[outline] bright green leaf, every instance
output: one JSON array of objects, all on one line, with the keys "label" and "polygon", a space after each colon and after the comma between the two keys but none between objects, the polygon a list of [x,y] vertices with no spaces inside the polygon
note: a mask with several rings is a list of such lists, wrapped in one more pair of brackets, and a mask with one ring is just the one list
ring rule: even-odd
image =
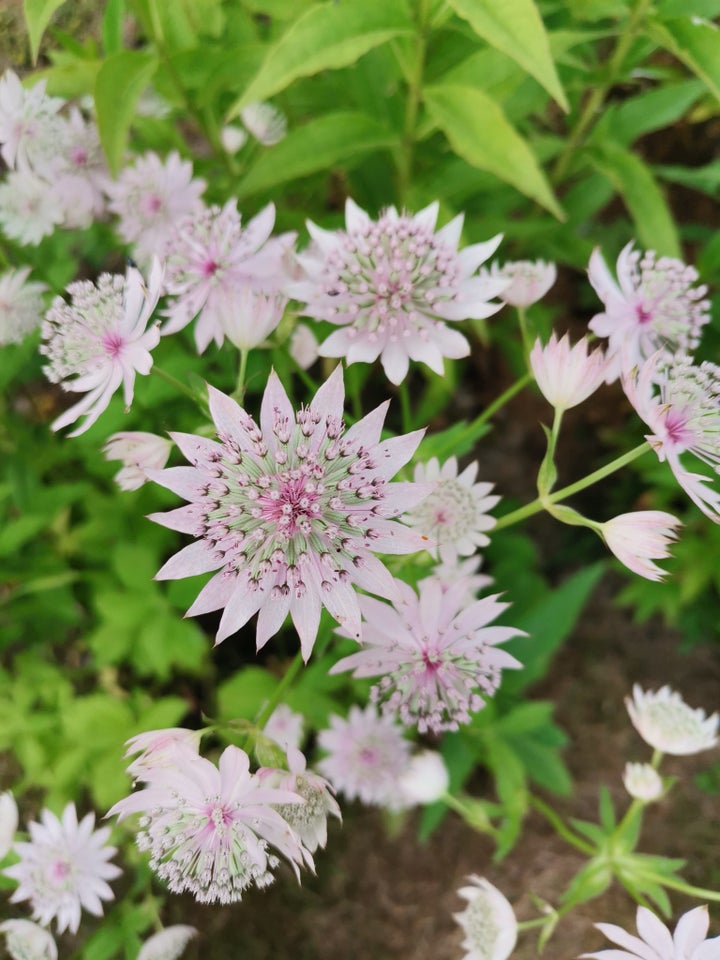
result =
[{"label": "bright green leaf", "polygon": [[32,59],[35,64],[37,60],[40,43],[46,28],[54,12],[63,4],[66,0],[24,0],[23,7],[30,40]]},{"label": "bright green leaf", "polygon": [[403,0],[343,0],[342,3],[329,2],[313,6],[296,21],[270,49],[259,71],[246,90],[229,111],[228,119],[238,115],[243,107],[250,103],[267,99],[290,85],[298,77],[311,76],[327,69],[337,69],[352,64],[366,52],[411,29],[410,15]]},{"label": "bright green leaf", "polygon": [[699,18],[680,17],[666,20],[654,19],[647,21],[646,28],[652,39],[679,59],[703,81],[716,98],[720,101],[720,30],[713,24]]},{"label": "bright green leaf", "polygon": [[499,105],[479,89],[458,85],[436,85],[424,89],[424,98],[428,111],[447,137],[454,151],[473,166],[493,174],[535,200],[561,220],[564,215],[541,168],[527,143],[509,123]]},{"label": "bright green leaf", "polygon": [[103,15],[101,27],[102,46],[106,55],[111,55],[123,49],[123,25],[125,13],[125,0],[108,0]]},{"label": "bright green leaf", "polygon": [[511,57],[540,83],[567,113],[569,107],[553,61],[548,37],[536,4],[531,0],[504,0],[500,3],[495,0],[450,0],[450,5],[458,15],[469,22],[476,34],[488,43]]},{"label": "bright green leaf", "polygon": [[103,64],[98,73],[95,86],[95,103],[99,134],[110,170],[114,175],[120,167],[137,101],[157,69],[158,61],[154,54],[128,50],[111,55]]}]

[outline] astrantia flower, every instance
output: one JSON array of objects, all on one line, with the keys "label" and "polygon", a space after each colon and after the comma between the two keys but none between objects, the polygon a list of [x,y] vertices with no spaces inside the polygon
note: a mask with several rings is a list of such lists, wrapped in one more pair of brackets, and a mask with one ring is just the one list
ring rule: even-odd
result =
[{"label": "astrantia flower", "polygon": [[600,525],[602,535],[610,550],[626,567],[649,580],[657,581],[662,580],[667,573],[652,561],[670,556],[668,545],[676,539],[675,530],[682,525],[680,520],[670,514],[660,511],[638,511],[617,516]]},{"label": "astrantia flower", "polygon": [[655,749],[671,755],[691,755],[714,747],[718,742],[718,728],[720,716],[716,713],[708,717],[702,709],[693,709],[686,704],[679,694],[666,685],[657,691],[644,691],[637,683],[633,688],[633,698],[626,698],[625,703],[632,722],[642,739]]},{"label": "astrantia flower", "polygon": [[112,434],[102,449],[106,460],[119,460],[123,462],[123,466],[114,479],[121,489],[129,491],[139,489],[148,480],[147,471],[162,469],[165,465],[172,449],[172,441],[150,433],[129,431]]},{"label": "astrantia flower", "polygon": [[589,265],[589,280],[605,306],[605,311],[593,317],[588,327],[599,336],[608,338],[608,380],[615,379],[622,372],[627,372],[660,349],[670,354],[692,351],[699,344],[702,326],[710,320],[709,301],[705,299],[707,287],[694,285],[698,278],[696,270],[673,258],[656,256],[653,251],[642,253],[633,249],[632,241],[622,249],[617,262],[617,282],[613,279],[599,250],[593,252]]},{"label": "astrantia flower", "polygon": [[380,435],[388,403],[383,404],[345,432],[342,419],[344,394],[342,370],[339,366],[307,407],[295,412],[276,374],[271,374],[263,397],[259,425],[229,397],[209,387],[210,409],[218,431],[218,441],[185,434],[171,435],[193,467],[170,468],[153,474],[153,479],[190,501],[190,505],[150,518],[175,530],[192,534],[199,539],[169,560],[157,575],[157,579],[172,579],[220,570],[202,590],[188,612],[190,616],[224,608],[216,639],[218,643],[241,628],[258,610],[257,647],[262,647],[281,627],[289,612],[300,636],[304,658],[308,659],[316,637],[322,605],[356,638],[360,633],[360,611],[352,584],[387,597],[396,596],[394,579],[373,553],[409,553],[426,545],[424,539],[393,519],[428,492],[421,484],[387,482],[414,453],[423,431],[380,442]]},{"label": "astrantia flower", "polygon": [[276,144],[285,137],[287,130],[287,120],[283,113],[269,103],[259,102],[247,105],[241,112],[241,120],[247,129],[261,144],[268,146]]},{"label": "astrantia flower", "polygon": [[65,390],[86,393],[85,397],[54,421],[52,429],[57,430],[85,416],[84,424],[68,435],[75,436],[87,430],[107,407],[114,392],[122,385],[126,406],[132,403],[136,372],[148,374],[152,366],[151,350],[160,342],[157,326],[146,328],[158,299],[162,283],[162,267],[155,259],[147,288],[139,271],[133,267],[128,268],[126,276],[102,274],[96,285],[88,281],[77,281],[69,285],[70,305],[59,297],[55,299],[43,325],[43,344],[40,351],[49,358],[44,370],[50,382],[61,383]]},{"label": "astrantia flower", "polygon": [[8,270],[0,276],[0,344],[19,342],[29,333],[41,325],[44,308],[42,295],[46,288],[44,284],[35,282],[26,282],[31,270],[28,266],[17,270]]},{"label": "astrantia flower", "polygon": [[16,74],[11,70],[6,70],[0,80],[0,155],[10,169],[32,169],[56,152],[58,137],[62,124],[57,114],[64,102],[61,98],[49,97],[46,93],[47,80],[43,79],[30,88],[24,87]]},{"label": "astrantia flower", "polygon": [[623,773],[623,783],[630,796],[645,803],[649,803],[659,799],[664,792],[663,781],[656,769],[647,763],[632,763],[628,762]]},{"label": "astrantia flower", "polygon": [[458,895],[469,902],[467,906],[462,912],[453,915],[455,920],[462,928],[466,935],[462,945],[467,952],[462,960],[506,960],[511,954],[517,940],[517,921],[511,905],[501,892],[485,879],[475,875],[467,877],[473,885],[458,889]]},{"label": "astrantia flower", "polygon": [[489,317],[503,306],[489,301],[507,285],[505,280],[475,274],[479,266],[498,248],[501,237],[457,251],[464,218],[460,214],[435,234],[434,230],[438,212],[437,201],[414,216],[388,208],[376,223],[349,198],[346,204],[346,230],[330,232],[307,222],[314,245],[298,258],[307,278],[286,288],[289,295],[305,303],[302,314],[341,326],[320,345],[321,356],[346,357],[348,363],[373,361],[380,357],[387,377],[397,385],[405,378],[410,360],[423,362],[437,373],[443,374],[443,357],[459,358],[470,354],[467,339],[444,322]]},{"label": "astrantia flower", "polygon": [[554,263],[547,263],[542,260],[536,261],[517,261],[505,263],[501,268],[493,264],[492,273],[497,276],[504,278],[509,282],[498,296],[506,303],[519,308],[525,308],[540,300],[554,284],[557,276],[557,271]]},{"label": "astrantia flower", "polygon": [[449,787],[449,776],[447,768],[442,757],[437,751],[429,750],[424,750],[412,757],[408,766],[399,779],[400,789],[409,805],[434,803],[443,797]]},{"label": "astrantia flower", "polygon": [[14,960],[57,960],[58,952],[56,942],[46,929],[31,921],[20,919],[11,919],[0,923],[0,933],[5,934],[7,951]]},{"label": "astrantia flower", "polygon": [[0,185],[0,227],[7,237],[14,239],[25,245],[36,245],[62,223],[65,215],[63,203],[57,192],[48,188],[48,183],[26,169],[11,171]]},{"label": "astrantia flower", "polygon": [[110,833],[110,828],[94,830],[95,814],[89,813],[78,823],[75,805],[67,804],[60,820],[46,808],[41,814],[41,823],[29,822],[30,842],[18,842],[14,848],[20,858],[19,862],[2,871],[20,884],[11,898],[11,902],[30,900],[34,918],[46,926],[55,918],[59,934],[67,929],[74,934],[79,926],[82,907],[95,916],[103,916],[102,902],[114,899],[114,895],[106,881],[120,876],[120,869],[107,861],[117,852],[115,847],[105,846]]},{"label": "astrantia flower", "polygon": [[[184,328],[196,315],[195,336],[198,351],[202,353],[213,339],[220,346],[226,335],[238,345],[253,346],[262,341],[277,324],[283,313],[274,300],[253,302],[253,293],[277,295],[287,279],[286,261],[294,244],[295,233],[288,233],[271,239],[275,218],[275,207],[271,203],[243,227],[233,198],[222,208],[215,206],[197,211],[181,220],[167,244],[166,289],[172,299],[164,314],[169,318],[162,331],[164,336]],[[262,330],[253,330],[253,311],[263,310]]]},{"label": "astrantia flower", "polygon": [[424,464],[417,464],[414,473],[414,481],[435,484],[434,490],[416,507],[402,518],[432,541],[443,562],[452,563],[460,556],[468,556],[490,541],[484,532],[493,528],[497,520],[487,514],[499,501],[499,496],[487,496],[493,488],[492,483],[474,483],[478,470],[478,464],[475,460],[459,474],[457,459],[451,456],[441,467],[437,458],[433,458]]},{"label": "astrantia flower", "polygon": [[124,241],[134,245],[134,253],[140,261],[148,260],[164,248],[178,222],[185,216],[201,209],[200,197],[206,185],[203,180],[193,178],[192,163],[182,160],[177,152],[172,152],[163,162],[157,154],[149,152],[136,158],[132,164],[121,171],[116,181],[108,184],[107,191],[110,198],[109,209],[120,218],[118,230]]},{"label": "astrantia flower", "polygon": [[142,780],[152,779],[153,773],[159,769],[167,768],[173,764],[176,745],[180,744],[198,754],[202,735],[201,731],[178,728],[165,728],[141,733],[129,739],[126,743],[125,758],[139,754],[126,769],[128,773]]},{"label": "astrantia flower", "polygon": [[156,769],[148,785],[115,804],[108,813],[123,819],[130,814],[143,813],[137,840],[139,849],[151,851],[150,866],[174,893],[191,892],[200,903],[231,903],[241,899],[243,891],[253,885],[264,887],[273,882],[272,870],[280,863],[270,847],[284,856],[299,877],[299,866],[313,866],[311,855],[272,805],[302,802],[295,793],[263,786],[257,776],[249,772],[249,758],[242,750],[230,745],[221,754],[218,767],[182,744],[175,746],[173,765]]},{"label": "astrantia flower", "polygon": [[4,791],[0,796],[0,859],[4,858],[12,846],[18,827],[19,818],[17,805],[15,799],[10,791]]},{"label": "astrantia flower", "polygon": [[248,135],[246,131],[243,127],[233,124],[229,124],[222,127],[220,134],[220,141],[225,151],[230,154],[236,153],[244,146],[248,139]]},{"label": "astrantia flower", "polygon": [[288,299],[279,294],[268,295],[253,289],[249,284],[238,289],[235,300],[231,307],[222,311],[220,317],[222,331],[235,347],[241,350],[249,350],[258,346],[275,330],[282,319]]},{"label": "astrantia flower", "polygon": [[472,557],[451,563],[439,563],[432,568],[429,576],[419,581],[419,586],[429,580],[434,580],[438,582],[443,593],[461,583],[464,588],[464,594],[463,605],[468,605],[476,599],[477,594],[489,586],[495,581],[489,575],[478,573],[483,557],[477,554]]},{"label": "astrantia flower", "polygon": [[623,378],[624,389],[635,410],[652,431],[646,438],[661,461],[666,460],[681,487],[702,512],[716,523],[720,523],[720,493],[711,487],[711,478],[703,474],[687,472],[679,457],[688,452],[707,464],[716,472],[720,469],[720,367],[707,361],[695,366],[689,358],[676,358],[668,364],[660,352]]},{"label": "astrantia flower", "polygon": [[615,924],[599,923],[594,926],[622,950],[616,948],[580,955],[588,960],[720,960],[720,937],[705,940],[709,925],[708,908],[702,905],[687,912],[681,916],[672,935],[667,927],[647,908],[639,907],[637,913],[637,928],[639,937],[633,936]]},{"label": "astrantia flower", "polygon": [[304,718],[302,714],[294,711],[285,704],[279,704],[274,710],[263,729],[264,734],[276,742],[286,751],[291,748],[299,749],[303,738]]},{"label": "astrantia flower", "polygon": [[310,368],[316,361],[319,355],[318,350],[318,341],[311,329],[305,324],[299,323],[292,332],[288,348],[291,357],[298,365],[301,369],[306,370]]},{"label": "astrantia flower", "polygon": [[379,716],[375,705],[369,704],[362,710],[357,706],[351,706],[346,720],[332,714],[329,719],[330,728],[318,732],[318,746],[329,753],[316,766],[326,776],[336,790],[343,793],[349,801],[358,798],[363,804],[398,809],[408,805],[399,787],[399,779],[409,764],[410,744],[403,736],[402,730],[391,717]]},{"label": "astrantia flower", "polygon": [[96,123],[86,120],[78,110],[73,109],[64,124],[62,150],[57,153],[52,172],[48,174],[48,189],[56,191],[64,207],[63,226],[70,228],[86,228],[101,216],[105,207],[105,190],[110,182],[109,175],[104,159]]},{"label": "astrantia flower", "polygon": [[436,581],[428,580],[419,585],[419,595],[409,586],[398,580],[396,584],[402,600],[393,607],[366,596],[359,597],[360,608],[365,619],[362,631],[362,649],[335,664],[330,673],[352,670],[355,677],[382,677],[371,691],[372,700],[381,702],[385,715],[398,715],[404,725],[417,724],[419,732],[454,730],[484,706],[484,697],[492,696],[499,686],[502,668],[519,668],[519,662],[505,651],[496,649],[496,645],[524,633],[512,627],[486,626],[510,605],[496,601],[498,595],[482,598],[465,607],[465,587],[462,583],[444,592]]},{"label": "astrantia flower", "polygon": [[190,940],[197,934],[196,928],[188,925],[174,925],[163,929],[144,942],[136,960],[177,960],[182,954]]},{"label": "astrantia flower", "polygon": [[605,357],[600,349],[588,353],[588,341],[583,337],[572,349],[567,334],[558,341],[554,331],[547,345],[543,347],[539,338],[535,343],[529,357],[530,366],[539,388],[549,403],[559,410],[569,409],[580,403],[593,393],[605,380],[607,370]]}]

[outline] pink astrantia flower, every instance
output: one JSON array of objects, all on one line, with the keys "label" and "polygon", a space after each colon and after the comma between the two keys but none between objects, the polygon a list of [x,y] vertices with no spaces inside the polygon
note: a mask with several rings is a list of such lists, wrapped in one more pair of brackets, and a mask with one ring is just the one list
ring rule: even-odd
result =
[{"label": "pink astrantia flower", "polygon": [[181,160],[178,153],[173,151],[163,162],[157,154],[149,152],[136,158],[132,164],[121,171],[117,180],[108,184],[107,190],[110,200],[109,209],[120,218],[118,230],[123,240],[133,245],[137,260],[146,261],[164,249],[179,221],[185,216],[199,211],[201,207],[200,197],[206,186],[205,181],[193,178],[192,163]]},{"label": "pink astrantia flower", "polygon": [[622,249],[617,262],[617,283],[613,278],[599,250],[593,252],[589,265],[589,280],[605,306],[605,311],[593,317],[589,324],[590,329],[599,336],[608,338],[608,383],[661,349],[671,354],[691,351],[699,344],[702,326],[710,320],[709,301],[705,299],[707,287],[694,285],[698,278],[696,270],[673,258],[656,256],[652,251],[644,253],[634,250],[632,241]]},{"label": "pink astrantia flower", "polygon": [[48,175],[48,189],[54,189],[62,200],[64,211],[63,226],[70,228],[87,228],[104,213],[105,205],[105,191],[110,182],[109,174],[104,159],[96,124],[85,119],[78,109],[73,109],[64,124],[62,148],[56,155],[53,169]]},{"label": "pink astrantia flower", "polygon": [[137,841],[139,849],[151,852],[150,866],[174,893],[191,892],[200,903],[231,903],[240,900],[244,891],[251,886],[265,887],[273,882],[272,870],[280,863],[270,847],[284,855],[299,878],[299,866],[313,867],[312,856],[272,805],[304,802],[296,793],[263,786],[258,776],[250,772],[248,755],[236,747],[228,746],[222,753],[217,767],[185,745],[176,744],[173,765],[156,768],[150,781],[145,787],[115,804],[108,813],[122,819],[133,814],[142,813]]},{"label": "pink astrantia flower", "polygon": [[665,512],[654,511],[640,511],[619,515],[600,525],[602,535],[607,545],[614,555],[629,569],[647,579],[655,581],[662,580],[667,573],[652,561],[669,557],[668,545],[676,539],[675,530],[682,525],[679,519]]},{"label": "pink astrantia flower", "polygon": [[517,940],[517,921],[511,905],[502,893],[485,879],[473,874],[468,877],[472,885],[458,889],[458,895],[467,901],[467,906],[462,912],[452,915],[466,935],[462,946],[467,951],[462,960],[506,960],[511,955]]},{"label": "pink astrantia flower", "polygon": [[419,581],[418,586],[430,580],[434,580],[438,582],[443,593],[460,583],[464,586],[464,596],[463,605],[468,605],[477,598],[477,594],[492,584],[494,580],[490,576],[478,572],[482,562],[482,557],[477,554],[472,557],[451,563],[439,563],[432,568],[429,576]]},{"label": "pink astrantia flower", "polygon": [[334,714],[329,717],[330,728],[318,732],[318,745],[329,754],[317,764],[319,771],[326,776],[336,790],[343,793],[348,800],[359,799],[362,803],[397,810],[408,805],[399,787],[399,779],[409,764],[410,744],[403,736],[402,730],[391,717],[379,716],[375,705],[369,704],[362,710],[357,706],[351,706],[346,720]]},{"label": "pink astrantia flower", "polygon": [[638,937],[630,934],[617,925],[605,923],[594,924],[604,935],[621,949],[614,948],[580,955],[587,960],[720,960],[720,937],[706,939],[709,923],[708,908],[704,906],[694,908],[681,916],[672,935],[669,930],[650,910],[642,906],[637,909],[637,922]]},{"label": "pink astrantia flower", "polygon": [[[460,584],[444,592],[436,581],[425,581],[419,585],[419,594],[398,579],[396,585],[402,601],[392,607],[371,597],[360,596],[360,608],[365,619],[362,634],[363,649],[335,663],[330,674],[353,670],[354,677],[382,677],[371,691],[371,699],[381,702],[385,715],[398,715],[403,725],[417,724],[419,732],[455,730],[485,705],[484,697],[491,697],[499,686],[502,669],[521,667],[516,658],[495,646],[524,633],[512,627],[486,626],[510,605],[497,602],[497,595],[486,597],[465,606],[465,584]],[[338,633],[348,636],[342,628]]]},{"label": "pink astrantia flower", "polygon": [[247,285],[238,289],[235,301],[231,309],[223,310],[220,315],[221,328],[225,335],[236,348],[247,351],[260,345],[276,329],[283,317],[287,301],[281,294],[267,295]]},{"label": "pink astrantia flower", "polygon": [[423,362],[441,376],[443,372],[443,357],[458,358],[469,355],[469,345],[465,337],[445,322],[489,317],[503,306],[489,301],[507,285],[505,280],[475,274],[479,266],[498,248],[501,237],[457,251],[464,218],[459,215],[435,234],[438,205],[437,201],[414,216],[388,208],[376,223],[349,198],[346,204],[346,229],[330,232],[307,222],[314,245],[298,258],[306,278],[287,287],[288,295],[305,302],[302,314],[341,326],[320,345],[321,356],[345,357],[348,363],[375,361],[379,356],[388,378],[397,385],[405,378],[410,360]]},{"label": "pink astrantia flower", "polygon": [[273,326],[265,321],[262,334],[251,343],[250,312],[262,305],[242,301],[253,295],[250,291],[276,296],[287,279],[287,264],[295,239],[295,233],[286,233],[274,238],[270,237],[275,221],[275,207],[270,203],[243,227],[236,206],[236,200],[232,199],[222,208],[215,206],[198,210],[180,221],[167,244],[166,288],[171,300],[165,312],[168,319],[162,330],[163,335],[175,333],[196,317],[195,338],[198,351],[202,353],[213,339],[219,347],[230,330],[245,331],[244,341],[254,346],[266,337]]},{"label": "pink astrantia flower", "polygon": [[285,704],[279,704],[272,713],[264,727],[263,733],[277,743],[286,751],[292,748],[299,750],[303,737],[304,718],[302,714],[294,711]]},{"label": "pink astrantia flower", "polygon": [[299,323],[292,332],[288,348],[291,357],[301,369],[307,370],[315,363],[319,355],[319,347],[317,339],[308,325]]},{"label": "pink astrantia flower", "polygon": [[45,284],[27,281],[31,268],[25,267],[15,270],[9,270],[0,275],[0,345],[10,343],[19,342],[28,334],[40,326],[44,309],[42,293],[46,290]]},{"label": "pink astrantia flower", "polygon": [[525,308],[539,301],[555,283],[557,272],[555,264],[539,260],[537,261],[521,261],[507,262],[501,267],[493,264],[491,270],[492,275],[505,279],[508,283],[499,295],[504,302],[518,308]]},{"label": "pink astrantia flower", "polygon": [[72,933],[77,932],[83,908],[95,916],[103,916],[102,901],[114,900],[114,895],[107,882],[119,876],[121,872],[118,867],[108,862],[117,848],[105,845],[110,833],[110,828],[94,830],[95,814],[89,813],[78,823],[75,805],[67,804],[60,820],[46,808],[41,814],[41,823],[29,822],[30,842],[21,842],[14,845],[20,861],[3,871],[4,875],[16,880],[19,885],[10,902],[30,901],[34,918],[46,926],[55,918],[59,934],[67,929]]},{"label": "pink astrantia flower", "polygon": [[126,743],[125,758],[138,755],[126,769],[129,774],[141,780],[150,780],[158,769],[167,768],[173,764],[176,745],[181,744],[187,749],[198,753],[202,735],[201,731],[178,728],[165,728],[141,733],[129,739]]},{"label": "pink astrantia flower", "polygon": [[6,856],[13,844],[18,827],[19,817],[17,805],[12,793],[9,791],[4,791],[0,796],[0,860]]},{"label": "pink astrantia flower", "polygon": [[47,182],[26,169],[9,172],[4,182],[0,184],[0,227],[7,237],[18,241],[24,245],[36,245],[62,223],[64,218],[64,206],[58,193],[49,187]]},{"label": "pink astrantia flower", "polygon": [[133,267],[128,268],[126,276],[102,274],[96,285],[88,281],[76,281],[66,288],[72,299],[69,305],[60,297],[56,298],[43,323],[43,344],[40,349],[49,358],[44,370],[50,382],[61,383],[65,390],[87,394],[53,422],[52,429],[57,430],[85,416],[84,424],[68,435],[76,436],[87,430],[107,407],[113,394],[122,385],[126,406],[132,403],[136,373],[148,374],[152,366],[151,350],[160,342],[158,326],[147,328],[162,286],[162,267],[155,259],[147,288],[139,271]]},{"label": "pink astrantia flower", "polygon": [[148,480],[147,471],[162,469],[165,465],[172,449],[172,441],[150,433],[133,431],[112,434],[102,449],[106,460],[120,460],[124,465],[114,478],[120,488],[127,491],[139,489]]},{"label": "pink astrantia flower", "polygon": [[632,698],[625,698],[625,704],[633,724],[643,740],[656,750],[675,756],[691,755],[717,746],[720,716],[716,713],[708,717],[702,709],[694,709],[687,705],[679,694],[666,685],[657,691],[645,691],[635,683]]},{"label": "pink astrantia flower", "polygon": [[31,87],[25,88],[16,74],[11,70],[6,70],[0,79],[0,155],[10,169],[34,169],[38,163],[42,163],[55,152],[62,125],[58,112],[65,102],[61,99],[48,96],[46,92],[47,80],[43,79]]},{"label": "pink astrantia flower", "polygon": [[548,402],[559,410],[569,409],[579,404],[594,392],[605,380],[607,371],[606,360],[602,351],[598,349],[588,353],[588,340],[584,337],[572,348],[567,334],[558,340],[554,331],[547,345],[543,347],[541,341],[537,339],[529,355],[530,366],[539,388]]},{"label": "pink astrantia flower", "polygon": [[451,456],[441,467],[437,458],[431,458],[426,464],[416,464],[414,472],[415,481],[434,485],[432,492],[418,505],[406,514],[403,519],[432,541],[441,560],[446,563],[455,562],[459,556],[468,556],[474,553],[479,546],[486,546],[489,542],[486,532],[494,527],[496,520],[487,513],[501,500],[498,496],[487,496],[494,487],[491,483],[475,483],[479,466],[476,460],[459,473],[457,459]]},{"label": "pink astrantia flower", "polygon": [[187,613],[195,615],[224,608],[217,635],[217,644],[238,630],[258,611],[257,648],[262,647],[281,627],[289,612],[300,637],[304,659],[309,657],[317,633],[322,606],[355,637],[360,636],[360,612],[353,584],[388,598],[397,595],[394,580],[374,553],[408,553],[425,547],[425,539],[393,519],[428,492],[421,484],[387,482],[414,453],[423,431],[380,442],[387,401],[346,431],[342,420],[344,393],[342,369],[338,366],[307,408],[295,411],[274,371],[270,376],[262,402],[259,426],[235,401],[209,386],[210,409],[217,428],[218,442],[194,435],[172,434],[174,441],[194,466],[171,468],[152,474],[155,481],[191,501],[187,507],[150,517],[168,527],[199,538],[166,563],[157,579],[174,579],[218,570]]},{"label": "pink astrantia flower", "polygon": [[707,361],[695,366],[689,358],[675,358],[669,364],[665,355],[659,352],[623,378],[623,387],[636,412],[652,431],[646,438],[661,461],[667,462],[681,487],[702,512],[716,523],[720,523],[720,493],[711,487],[711,478],[703,474],[689,472],[684,468],[680,458],[684,453],[690,453],[708,465],[716,472],[720,466],[720,367]]}]

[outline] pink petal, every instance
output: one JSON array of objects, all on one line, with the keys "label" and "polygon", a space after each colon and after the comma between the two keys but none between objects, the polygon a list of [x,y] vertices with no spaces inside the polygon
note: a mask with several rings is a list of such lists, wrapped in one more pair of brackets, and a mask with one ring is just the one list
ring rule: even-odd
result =
[{"label": "pink petal", "polygon": [[215,557],[215,552],[209,548],[204,540],[199,540],[185,547],[167,561],[153,578],[157,580],[179,579],[190,576],[194,576],[216,570],[223,565],[224,561]]}]

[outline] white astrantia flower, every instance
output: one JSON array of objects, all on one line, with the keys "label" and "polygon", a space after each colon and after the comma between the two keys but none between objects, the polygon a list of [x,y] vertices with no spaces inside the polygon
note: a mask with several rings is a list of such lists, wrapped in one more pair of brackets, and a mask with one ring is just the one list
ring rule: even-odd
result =
[{"label": "white astrantia flower", "polygon": [[412,757],[408,766],[399,778],[399,785],[408,805],[425,804],[433,803],[441,799],[448,790],[449,782],[449,774],[443,758],[439,752],[432,750],[423,750]]},{"label": "white astrantia flower", "polygon": [[720,717],[716,712],[708,717],[702,709],[693,709],[686,704],[679,694],[666,685],[657,691],[645,691],[635,683],[632,698],[626,698],[625,703],[632,722],[640,735],[649,745],[663,753],[674,755],[691,755],[717,746]]},{"label": "white astrantia flower", "polygon": [[319,345],[315,335],[307,324],[298,323],[291,334],[288,348],[291,357],[301,369],[307,370],[315,363],[319,355],[318,349]]},{"label": "white astrantia flower", "polygon": [[225,151],[230,154],[235,154],[244,146],[248,139],[248,135],[245,129],[238,125],[229,124],[222,127],[220,134],[220,141]]},{"label": "white astrantia flower", "polygon": [[137,960],[177,960],[181,956],[190,940],[198,934],[196,928],[188,925],[174,925],[165,928],[153,935],[144,942],[138,954]]},{"label": "white astrantia flower", "polygon": [[452,563],[460,556],[468,556],[474,553],[479,546],[485,546],[490,542],[486,532],[495,526],[496,520],[487,513],[501,500],[498,496],[489,496],[493,486],[490,482],[475,483],[479,465],[475,460],[459,473],[457,460],[453,455],[441,467],[437,458],[432,458],[424,464],[416,464],[414,474],[414,481],[435,484],[435,489],[415,507],[403,516],[403,520],[431,540],[430,550],[437,553],[444,563]]},{"label": "white astrantia flower", "polygon": [[663,781],[656,769],[647,763],[634,763],[628,762],[623,773],[623,783],[630,796],[645,803],[656,801],[662,797],[664,790]]},{"label": "white astrantia flower", "polygon": [[263,729],[263,733],[277,743],[286,751],[292,748],[299,750],[303,737],[304,718],[302,714],[294,711],[285,704],[279,704],[269,718]]},{"label": "white astrantia flower", "polygon": [[237,288],[234,302],[225,304],[219,315],[221,327],[226,337],[237,349],[247,351],[260,345],[277,327],[282,319],[288,299],[280,294],[267,295],[247,284]]},{"label": "white astrantia flower", "polygon": [[648,909],[642,906],[637,909],[637,937],[628,933],[622,928],[614,924],[600,923],[594,925],[610,940],[616,944],[616,948],[581,955],[579,960],[720,960],[720,937],[706,939],[709,923],[708,908],[703,905],[687,912],[680,917],[673,933]]},{"label": "white astrantia flower", "polygon": [[654,581],[662,580],[667,573],[652,561],[670,557],[668,547],[676,538],[676,529],[682,525],[681,521],[672,515],[661,511],[637,511],[619,515],[606,522],[599,525],[600,532],[610,550],[626,567],[644,578]]},{"label": "white astrantia flower", "polygon": [[43,79],[30,87],[24,87],[18,76],[11,70],[6,70],[0,79],[0,155],[11,171],[20,168],[32,170],[57,152],[58,141],[61,137],[62,122],[57,113],[65,103],[62,99],[48,96],[46,92],[47,79]]},{"label": "white astrantia flower", "polygon": [[11,171],[0,185],[0,227],[7,237],[15,240],[24,245],[36,245],[63,222],[65,214],[62,200],[57,191],[48,188],[48,183],[25,168],[15,171]]},{"label": "white astrantia flower", "polygon": [[19,817],[17,805],[12,793],[9,791],[4,791],[0,796],[0,859],[3,859],[12,847],[18,827]]},{"label": "white astrantia flower", "polygon": [[491,273],[496,276],[507,279],[508,283],[499,295],[504,302],[518,308],[525,308],[540,300],[554,284],[557,276],[555,263],[538,260],[536,261],[521,261],[507,262],[501,267],[493,263]]},{"label": "white astrantia flower", "polygon": [[141,733],[130,738],[126,743],[125,758],[138,755],[126,769],[129,774],[143,781],[149,781],[157,769],[166,769],[174,764],[174,749],[179,743],[198,754],[203,731],[181,728],[165,728]]},{"label": "white astrantia flower", "polygon": [[462,946],[467,951],[462,960],[506,960],[511,955],[517,940],[517,921],[513,910],[509,902],[499,890],[485,879],[474,874],[468,877],[472,885],[458,889],[458,894],[467,901],[467,907],[461,912],[453,915],[455,920],[462,928],[465,934]]},{"label": "white astrantia flower", "polygon": [[271,146],[285,138],[287,130],[287,120],[284,114],[269,103],[257,102],[248,105],[241,111],[240,118],[247,129],[263,146]]},{"label": "white astrantia flower", "polygon": [[421,579],[418,583],[418,587],[430,580],[439,583],[443,595],[452,588],[457,589],[457,584],[462,583],[465,588],[462,604],[468,605],[476,600],[479,593],[494,583],[493,577],[478,572],[483,560],[482,555],[476,554],[474,556],[448,563],[440,563],[432,567],[428,577]]},{"label": "white astrantia flower", "polygon": [[601,348],[588,353],[588,340],[584,337],[571,348],[567,333],[559,341],[554,331],[545,347],[538,338],[529,355],[531,369],[540,390],[548,402],[557,410],[565,410],[576,406],[596,391],[606,378],[606,361]]},{"label": "white astrantia flower", "polygon": [[31,921],[23,919],[11,919],[0,923],[0,933],[4,934],[7,951],[14,960],[57,960],[58,954],[56,942],[50,933],[43,927]]},{"label": "white astrantia flower", "polygon": [[94,121],[86,120],[75,107],[64,122],[64,133],[62,145],[54,161],[55,167],[48,175],[48,189],[56,191],[63,205],[63,227],[75,229],[88,227],[102,216],[105,210],[106,200],[105,189],[111,181],[101,146],[98,129]]},{"label": "white astrantia flower", "polygon": [[17,842],[14,848],[20,860],[2,872],[20,884],[11,898],[12,903],[30,900],[34,918],[44,925],[56,920],[58,933],[68,930],[75,934],[79,927],[82,908],[97,917],[103,914],[102,901],[114,900],[114,894],[106,881],[119,877],[121,870],[109,861],[117,849],[106,845],[111,830],[106,827],[94,831],[95,817],[90,812],[79,823],[73,803],[67,805],[60,819],[47,809],[42,810],[40,823],[29,822],[30,842]]},{"label": "white astrantia flower", "polygon": [[0,345],[21,341],[28,334],[39,327],[42,321],[44,310],[43,292],[47,289],[44,283],[27,281],[30,271],[29,266],[14,270],[9,270],[0,275]]},{"label": "white astrantia flower", "polygon": [[102,449],[106,460],[120,460],[124,465],[114,478],[120,489],[129,491],[138,489],[149,480],[147,471],[162,469],[166,464],[173,445],[171,440],[149,433],[138,431],[129,431],[112,434]]}]

